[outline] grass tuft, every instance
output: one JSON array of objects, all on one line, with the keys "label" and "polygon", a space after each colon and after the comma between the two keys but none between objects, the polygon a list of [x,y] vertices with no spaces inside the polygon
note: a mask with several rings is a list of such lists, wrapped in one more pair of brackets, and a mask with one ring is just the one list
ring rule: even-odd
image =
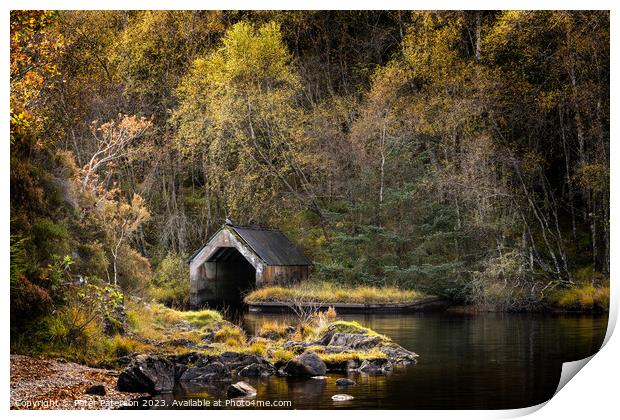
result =
[{"label": "grass tuft", "polygon": [[337,364],[353,360],[357,361],[381,359],[382,358],[387,358],[386,354],[376,349],[372,349],[368,351],[355,351],[340,353],[316,353],[322,361],[327,364]]},{"label": "grass tuft", "polygon": [[317,335],[322,335],[328,332],[337,332],[348,333],[361,334],[380,337],[382,341],[386,341],[387,342],[391,341],[387,336],[380,334],[373,330],[369,328],[362,326],[358,322],[354,321],[336,321],[331,323],[326,327],[323,330],[317,331]]},{"label": "grass tuft", "polygon": [[235,347],[245,345],[246,341],[246,337],[244,331],[239,327],[232,324],[228,324],[223,326],[215,332],[214,339],[215,342],[223,343],[229,347]]},{"label": "grass tuft", "polygon": [[187,321],[193,326],[197,328],[205,328],[212,327],[214,324],[223,322],[223,318],[221,314],[215,310],[205,309],[207,310],[193,311],[188,311],[182,312],[176,311],[174,312],[179,312],[181,317]]},{"label": "grass tuft", "polygon": [[595,287],[590,284],[584,284],[584,285],[558,290],[551,294],[549,300],[552,305],[567,310],[574,310],[583,311],[598,310],[607,311],[609,308],[609,302],[610,290],[609,286],[599,287]]},{"label": "grass tuft", "polygon": [[279,339],[287,337],[287,324],[276,321],[267,320],[263,322],[260,326],[258,331],[258,335],[262,337],[267,337],[273,339]]},{"label": "grass tuft", "polygon": [[275,349],[272,354],[271,359],[273,363],[284,362],[286,362],[290,360],[295,357],[295,353],[293,351],[282,349]]}]

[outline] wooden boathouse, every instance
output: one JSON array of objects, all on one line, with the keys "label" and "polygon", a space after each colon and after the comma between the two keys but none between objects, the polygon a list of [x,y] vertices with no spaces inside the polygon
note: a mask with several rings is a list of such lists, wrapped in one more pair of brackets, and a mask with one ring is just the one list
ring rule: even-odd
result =
[{"label": "wooden boathouse", "polygon": [[307,279],[312,263],[297,246],[295,246],[281,231],[261,227],[237,226],[228,221],[189,259],[190,277],[190,306],[195,309],[207,304],[222,304],[235,306],[241,303],[242,297],[250,290],[270,285],[286,285]]}]

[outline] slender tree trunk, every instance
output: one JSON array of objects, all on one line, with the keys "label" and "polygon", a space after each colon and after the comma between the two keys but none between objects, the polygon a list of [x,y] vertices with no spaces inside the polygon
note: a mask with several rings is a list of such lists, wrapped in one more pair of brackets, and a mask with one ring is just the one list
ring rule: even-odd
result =
[{"label": "slender tree trunk", "polygon": [[590,211],[589,215],[590,219],[590,226],[592,246],[592,257],[593,269],[592,284],[596,287],[595,281],[596,277],[594,274],[597,270],[598,266],[597,262],[598,256],[597,232],[596,219],[596,196],[593,192],[589,192],[589,205]]},{"label": "slender tree trunk", "polygon": [[117,286],[117,258],[115,253],[113,256],[113,271],[114,285]]},{"label": "slender tree trunk", "polygon": [[546,246],[554,264],[555,272],[559,276],[561,273],[560,267],[554,249],[549,241],[547,233],[548,229],[548,223],[546,219],[543,219],[543,216],[532,199],[523,178],[517,162],[514,162],[514,166],[517,174],[520,180],[523,191],[526,198],[535,217],[539,223],[541,229],[541,233]]},{"label": "slender tree trunk", "polygon": [[[568,259],[565,251],[562,234],[559,223],[558,208],[557,202],[554,196],[552,191],[549,190],[550,186],[547,179],[544,175],[541,180],[541,181],[545,195],[549,198],[545,199],[550,202],[549,206],[553,217],[556,233],[556,241],[558,252],[562,261],[564,270],[568,279],[569,283],[572,283],[572,276],[568,264]],[[546,186],[549,185],[549,188]]]},{"label": "slender tree trunk", "polygon": [[565,166],[565,180],[568,191],[568,195],[569,205],[571,217],[571,223],[573,240],[576,240],[576,219],[575,215],[574,194],[572,183],[570,178],[571,174],[570,163],[570,151],[568,147],[564,127],[564,120],[562,108],[560,106],[559,113],[560,129],[564,154]]},{"label": "slender tree trunk", "polygon": [[475,33],[476,31],[475,52],[475,57],[477,62],[480,62],[481,58],[481,25],[482,11],[477,11],[476,14],[476,28]]},{"label": "slender tree trunk", "polygon": [[202,162],[204,178],[205,198],[205,205],[207,212],[207,228],[205,234],[205,238],[209,236],[211,232],[212,218],[211,193],[211,189],[209,171],[209,167],[208,154],[202,156]]},{"label": "slender tree trunk", "polygon": [[380,177],[379,200],[379,205],[377,218],[379,227],[382,225],[382,214],[384,194],[385,163],[386,161],[385,151],[386,131],[386,123],[384,123],[381,136],[380,147]]}]

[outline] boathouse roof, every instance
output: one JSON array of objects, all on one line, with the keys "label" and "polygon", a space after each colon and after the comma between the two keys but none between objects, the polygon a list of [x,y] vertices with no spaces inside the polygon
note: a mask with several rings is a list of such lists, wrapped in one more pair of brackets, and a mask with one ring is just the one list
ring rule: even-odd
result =
[{"label": "boathouse roof", "polygon": [[[220,230],[213,235],[211,239],[190,257],[189,261],[190,263],[211,240],[223,229],[230,229],[240,238],[243,244],[247,246],[261,259],[268,265],[281,266],[289,266],[312,265],[311,261],[306,257],[302,251],[279,230],[269,228],[252,226],[238,226],[231,223],[225,223]],[[213,256],[219,260],[227,257],[223,256]],[[227,252],[223,248],[215,252]]]}]

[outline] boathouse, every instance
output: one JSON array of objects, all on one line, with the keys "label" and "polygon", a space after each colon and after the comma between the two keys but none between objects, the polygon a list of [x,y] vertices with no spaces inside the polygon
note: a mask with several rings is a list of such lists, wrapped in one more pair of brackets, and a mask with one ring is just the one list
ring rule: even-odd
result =
[{"label": "boathouse", "polygon": [[189,259],[190,277],[190,306],[195,309],[207,304],[223,304],[233,306],[237,306],[248,291],[270,285],[286,285],[307,279],[312,262],[281,231],[261,227],[237,226],[228,221]]}]

